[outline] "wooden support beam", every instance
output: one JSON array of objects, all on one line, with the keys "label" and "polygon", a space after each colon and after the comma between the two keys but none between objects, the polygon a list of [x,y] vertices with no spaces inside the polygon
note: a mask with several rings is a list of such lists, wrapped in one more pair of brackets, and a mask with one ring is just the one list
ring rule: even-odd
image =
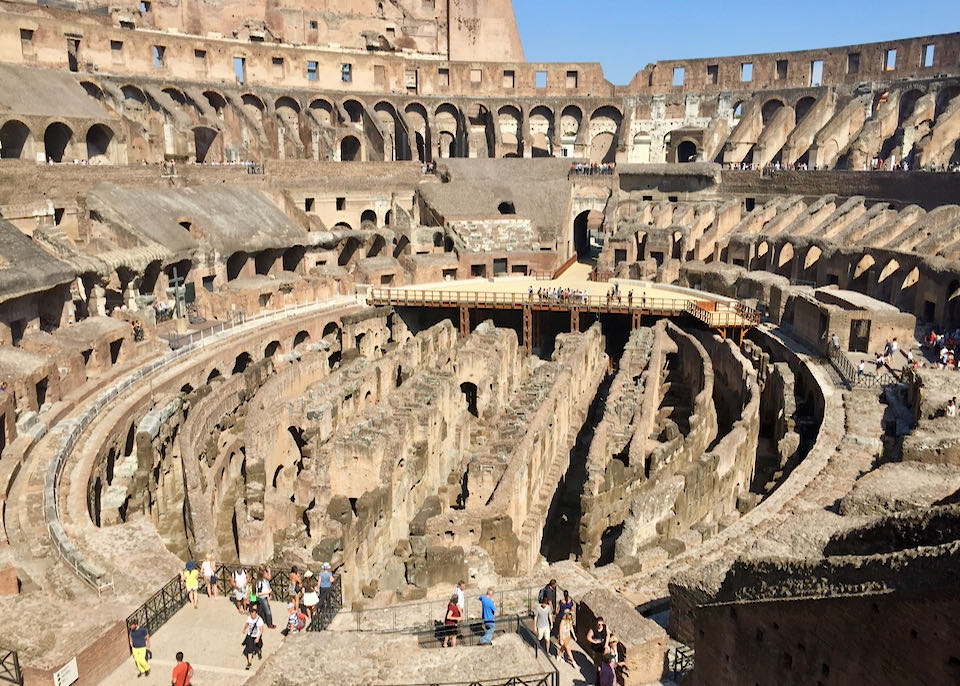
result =
[{"label": "wooden support beam", "polygon": [[460,338],[466,338],[470,334],[470,312],[468,306],[459,306],[460,334]]}]

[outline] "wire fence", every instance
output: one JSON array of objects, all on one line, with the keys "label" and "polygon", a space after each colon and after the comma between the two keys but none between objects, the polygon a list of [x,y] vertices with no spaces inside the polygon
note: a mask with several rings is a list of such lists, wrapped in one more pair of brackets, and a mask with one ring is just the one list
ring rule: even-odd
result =
[{"label": "wire fence", "polygon": [[865,371],[861,372],[858,367],[854,365],[845,352],[831,342],[827,346],[827,357],[848,387],[871,388],[879,388],[894,384],[901,383],[888,369],[882,367],[871,373]]}]

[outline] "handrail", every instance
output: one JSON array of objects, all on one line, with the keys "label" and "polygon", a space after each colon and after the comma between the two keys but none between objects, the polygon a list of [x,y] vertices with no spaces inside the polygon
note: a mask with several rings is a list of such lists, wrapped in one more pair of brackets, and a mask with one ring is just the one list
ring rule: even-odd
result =
[{"label": "handrail", "polygon": [[872,374],[866,373],[860,374],[850,359],[841,349],[830,342],[827,346],[827,357],[849,388],[860,387],[870,388],[887,386],[899,383],[895,376],[888,371],[878,371]]},{"label": "handrail", "polygon": [[753,326],[760,322],[760,313],[739,302],[734,302],[721,311],[711,312],[698,305],[698,301],[692,297],[671,298],[657,297],[648,297],[642,292],[633,296],[621,293],[615,296],[607,296],[574,294],[562,296],[531,292],[446,290],[442,289],[371,288],[366,295],[369,303],[403,306],[443,306],[506,307],[513,308],[532,307],[536,308],[578,310],[600,313],[646,313],[675,316],[687,311],[711,326]]},{"label": "handrail", "polygon": [[0,648],[0,681],[16,684],[23,686],[24,679],[17,651]]},{"label": "handrail", "polygon": [[[162,358],[136,370],[99,395],[79,418],[64,419],[54,427],[51,432],[65,432],[66,436],[56,451],[48,467],[45,479],[43,500],[48,532],[56,550],[71,569],[84,581],[90,585],[100,594],[105,590],[113,587],[113,579],[106,579],[106,573],[85,559],[69,539],[60,520],[60,506],[57,491],[65,464],[83,432],[95,419],[100,411],[130,387],[188,354],[209,344],[226,335],[226,330],[203,339],[194,341],[169,353]],[[242,317],[241,325],[270,318],[289,317],[302,310],[312,309],[318,305],[336,304],[328,300],[295,305],[259,313],[250,317]]]},{"label": "handrail", "polygon": [[[189,602],[189,597],[181,574],[177,574],[126,618],[127,627],[133,619],[153,634]],[[337,575],[330,588],[322,590],[319,594],[320,601],[311,621],[304,630],[309,631],[321,631],[327,628],[342,607],[341,579]],[[228,597],[231,590],[230,578],[234,570],[255,568],[255,565],[221,564],[216,567],[217,588],[224,597]],[[279,579],[278,584],[271,583],[271,595],[273,599],[285,604],[290,599],[285,570],[271,567],[271,579]]]}]

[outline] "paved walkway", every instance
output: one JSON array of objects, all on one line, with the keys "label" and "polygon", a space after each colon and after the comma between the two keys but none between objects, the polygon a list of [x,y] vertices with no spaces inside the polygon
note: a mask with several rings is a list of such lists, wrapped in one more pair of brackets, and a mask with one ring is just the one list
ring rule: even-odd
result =
[{"label": "paved walkway", "polygon": [[[183,651],[186,661],[190,662],[195,671],[194,681],[203,686],[234,686],[242,683],[258,669],[261,663],[255,656],[251,671],[245,670],[245,659],[242,653],[244,618],[230,601],[220,596],[211,600],[201,593],[196,611],[189,605],[183,608],[151,637],[152,656],[150,677],[138,679],[132,656],[103,682],[103,686],[128,686],[132,684],[168,686],[177,651]],[[285,624],[287,614],[285,604],[275,602],[271,604],[277,629],[264,629],[263,652],[264,659],[279,649],[283,637],[279,632]]]}]

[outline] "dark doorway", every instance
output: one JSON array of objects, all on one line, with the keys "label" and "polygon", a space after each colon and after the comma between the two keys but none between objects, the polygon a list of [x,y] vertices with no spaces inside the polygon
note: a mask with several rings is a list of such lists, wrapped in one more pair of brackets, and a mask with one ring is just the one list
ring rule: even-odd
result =
[{"label": "dark doorway", "polygon": [[588,223],[590,211],[584,211],[575,218],[573,233],[575,251],[579,261],[589,261],[591,257]]},{"label": "dark doorway", "polygon": [[474,417],[478,417],[477,399],[478,391],[476,384],[469,382],[465,382],[460,385],[461,391],[465,397],[467,404],[468,410]]}]

